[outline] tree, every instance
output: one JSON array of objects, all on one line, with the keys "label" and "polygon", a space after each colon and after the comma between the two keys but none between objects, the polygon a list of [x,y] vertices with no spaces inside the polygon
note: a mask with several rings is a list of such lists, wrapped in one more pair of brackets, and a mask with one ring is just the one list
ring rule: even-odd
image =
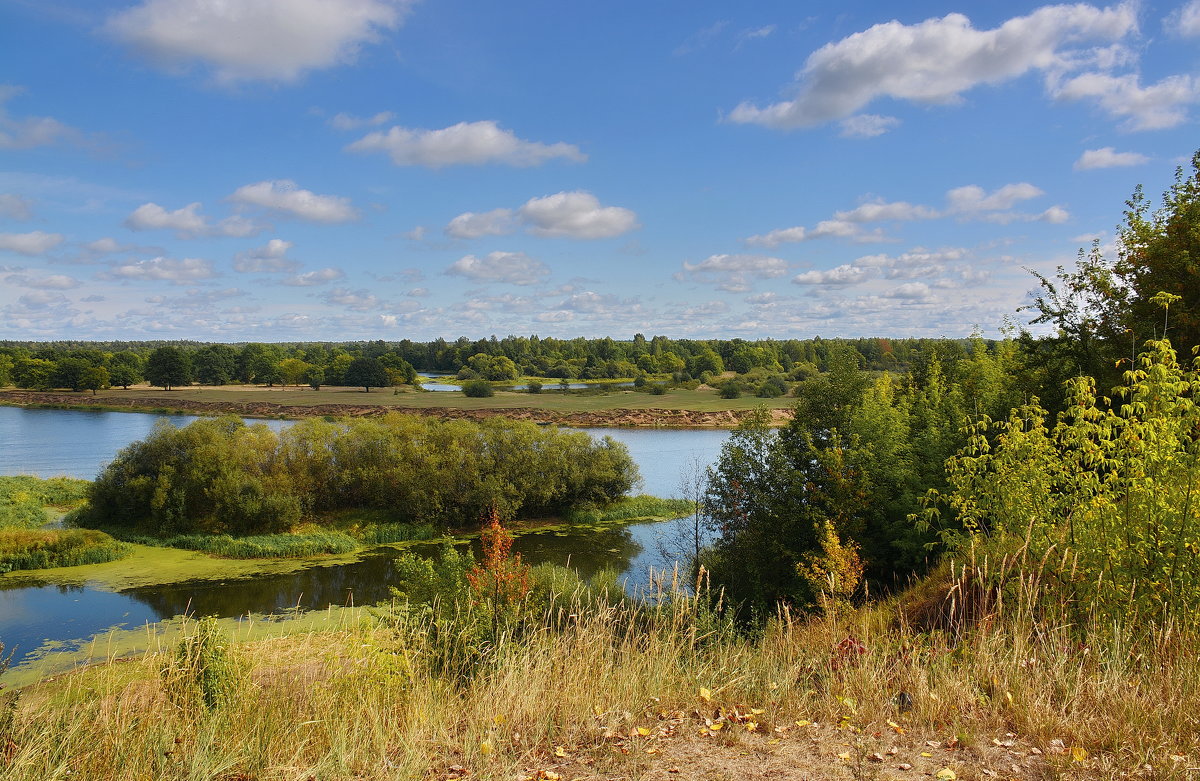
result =
[{"label": "tree", "polygon": [[284,385],[299,385],[312,367],[310,364],[296,358],[286,358],[278,363],[278,373],[281,380]]},{"label": "tree", "polygon": [[93,366],[86,359],[74,357],[65,357],[57,362],[51,378],[51,384],[55,387],[65,387],[75,391],[81,390],[81,381],[83,374]]},{"label": "tree", "polygon": [[369,392],[371,387],[388,387],[389,379],[386,368],[377,358],[357,358],[350,363],[345,372],[345,383],[349,385],[358,385],[364,387],[364,392]]},{"label": "tree", "polygon": [[108,367],[111,385],[119,385],[126,389],[131,385],[141,382],[143,378],[142,359],[138,354],[129,351],[119,352],[112,356]]},{"label": "tree", "polygon": [[145,372],[146,377],[150,384],[169,390],[173,387],[189,384],[192,379],[190,357],[179,348],[174,346],[164,346],[153,351],[147,360]]},{"label": "tree", "polygon": [[232,380],[237,368],[238,352],[228,345],[214,344],[202,348],[195,353],[192,359],[194,379],[201,384],[216,386],[228,384]]},{"label": "tree", "polygon": [[110,385],[110,378],[108,370],[101,366],[93,366],[85,370],[80,377],[79,386],[81,390],[91,390],[94,396],[99,389],[107,389]]}]

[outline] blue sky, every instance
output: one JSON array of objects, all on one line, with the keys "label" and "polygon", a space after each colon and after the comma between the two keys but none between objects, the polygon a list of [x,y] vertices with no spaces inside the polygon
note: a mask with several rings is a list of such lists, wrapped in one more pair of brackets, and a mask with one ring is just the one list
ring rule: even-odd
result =
[{"label": "blue sky", "polygon": [[844,2],[831,13],[805,3],[493,3],[434,0],[148,0],[120,3],[0,0],[0,339],[386,340],[517,334],[630,338],[635,332],[676,337],[965,336],[977,327],[992,336],[1036,286],[1027,268],[1050,274],[1097,238],[1110,254],[1124,201],[1139,182],[1156,198],[1200,144],[1200,0],[1089,5]]}]

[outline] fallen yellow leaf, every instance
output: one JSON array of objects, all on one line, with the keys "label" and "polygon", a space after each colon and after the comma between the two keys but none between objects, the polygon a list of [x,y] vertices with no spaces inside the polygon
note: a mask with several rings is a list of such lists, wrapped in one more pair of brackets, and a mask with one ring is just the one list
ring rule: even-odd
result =
[{"label": "fallen yellow leaf", "polygon": [[847,751],[838,754],[837,756],[844,761],[849,762],[851,759],[851,752]]},{"label": "fallen yellow leaf", "polygon": [[709,729],[716,731],[723,729],[724,723],[722,722],[717,722],[711,725],[710,725]]},{"label": "fallen yellow leaf", "polygon": [[1073,761],[1078,762],[1084,762],[1088,757],[1088,753],[1083,747],[1073,746],[1070,751]]},{"label": "fallen yellow leaf", "polygon": [[557,746],[554,753],[556,757],[563,758],[567,757],[567,752],[563,746]]},{"label": "fallen yellow leaf", "polygon": [[756,722],[751,721],[745,723],[745,727],[748,731],[753,732],[757,730],[758,726]]},{"label": "fallen yellow leaf", "polygon": [[904,734],[905,730],[902,726],[892,720],[887,721],[887,725],[893,729],[897,734]]},{"label": "fallen yellow leaf", "polygon": [[951,768],[943,768],[936,773],[935,777],[941,781],[954,781],[958,778],[956,774]]},{"label": "fallen yellow leaf", "polygon": [[484,755],[489,755],[492,751],[492,747],[490,742],[485,740],[481,742],[480,747],[480,753]]},{"label": "fallen yellow leaf", "polygon": [[658,748],[650,747],[652,748],[647,748],[645,753],[649,755],[650,755],[654,754],[658,752]]},{"label": "fallen yellow leaf", "polygon": [[923,752],[919,755],[924,758],[930,758],[934,755],[928,752]]},{"label": "fallen yellow leaf", "polygon": [[799,720],[795,722],[797,727],[804,727],[808,726],[812,723],[808,720]]},{"label": "fallen yellow leaf", "polygon": [[505,722],[505,718],[502,714],[498,714],[493,717],[494,724],[499,725],[503,725]]},{"label": "fallen yellow leaf", "polygon": [[643,727],[637,727],[637,734],[640,736],[650,736],[650,729]]},{"label": "fallen yellow leaf", "polygon": [[754,715],[760,715],[766,712],[762,709],[755,708],[751,708],[751,714]]},{"label": "fallen yellow leaf", "polygon": [[712,694],[710,690],[702,687],[699,691],[699,696],[703,701],[707,702],[711,701]]}]

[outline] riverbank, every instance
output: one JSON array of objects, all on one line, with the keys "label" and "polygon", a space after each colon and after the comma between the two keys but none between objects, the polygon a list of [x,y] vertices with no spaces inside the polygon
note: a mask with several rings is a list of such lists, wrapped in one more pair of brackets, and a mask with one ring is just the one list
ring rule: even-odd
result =
[{"label": "riverbank", "polygon": [[219,388],[187,388],[168,391],[143,387],[103,390],[96,394],[63,391],[0,390],[0,404],[23,407],[213,415],[232,414],[253,418],[370,417],[398,412],[458,420],[481,420],[493,417],[575,427],[718,428],[734,428],[757,407],[765,404],[777,426],[790,419],[791,399],[721,399],[711,390],[672,389],[660,396],[626,390],[605,394],[499,392],[491,398],[470,398],[454,393],[377,390],[370,393],[348,388],[296,389],[227,386]]},{"label": "riverbank", "polygon": [[307,629],[263,634],[261,627],[185,626],[145,654],[123,662],[102,664],[23,688],[0,738],[0,763],[10,779],[87,778],[353,779],[643,779],[804,778],[922,780],[987,779],[1185,778],[1200,746],[1194,714],[1200,709],[1199,669],[1192,637],[1148,638],[1154,665],[1131,664],[1124,641],[1070,642],[1070,627],[1028,627],[1006,616],[955,634],[909,631],[894,604],[801,621],[782,614],[757,635],[739,635],[694,600],[678,597],[656,606],[579,601],[554,610],[500,635],[462,671],[445,664],[468,650],[454,647],[456,623],[435,630],[426,614],[398,609],[330,613]]}]

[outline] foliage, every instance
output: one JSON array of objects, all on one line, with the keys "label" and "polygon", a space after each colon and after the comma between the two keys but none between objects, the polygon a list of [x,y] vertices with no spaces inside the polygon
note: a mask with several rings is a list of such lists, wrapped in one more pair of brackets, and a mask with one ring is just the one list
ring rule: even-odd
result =
[{"label": "foliage", "polygon": [[47,522],[46,507],[68,508],[84,502],[88,485],[86,481],[63,477],[43,479],[28,475],[0,476],[0,528],[35,528]]},{"label": "foliage", "polygon": [[169,390],[174,386],[187,385],[192,381],[192,372],[190,356],[178,347],[170,346],[164,346],[153,351],[148,357],[145,368],[145,377],[150,384]]},{"label": "foliage", "polygon": [[88,529],[32,529],[11,528],[0,530],[0,571],[39,569],[102,563],[122,558],[130,553],[130,547],[102,532]]},{"label": "foliage", "polygon": [[501,525],[498,512],[492,507],[480,535],[482,550],[481,560],[465,575],[475,599],[489,601],[493,611],[499,611],[524,598],[531,586],[529,566],[522,564],[520,554],[511,554],[513,535]]},{"label": "foliage", "polygon": [[353,360],[345,370],[344,379],[345,384],[363,386],[365,392],[369,392],[371,387],[387,387],[390,383],[386,368],[377,358],[358,358]]},{"label": "foliage", "polygon": [[484,398],[493,397],[495,393],[494,389],[488,381],[480,379],[466,381],[462,385],[462,390],[465,396],[473,398]]},{"label": "foliage", "polygon": [[241,687],[241,672],[229,652],[228,639],[224,637],[214,617],[208,615],[196,622],[194,632],[180,640],[162,673],[165,689],[173,701],[185,710],[198,710],[200,706],[209,712],[231,704],[234,697]]},{"label": "foliage", "polygon": [[[1200,425],[1200,373],[1179,366],[1169,340],[1150,341],[1133,368],[1125,372],[1120,405],[1114,410],[1097,397],[1093,380],[1083,377],[1072,383],[1069,406],[1052,427],[1047,424],[1047,412],[1034,404],[1017,409],[990,434],[987,420],[979,422],[965,448],[948,463],[950,489],[938,499],[956,514],[959,523],[943,532],[956,550],[1010,564],[999,576],[1003,583],[1039,577],[1041,599],[1073,609],[1078,617],[1097,614],[1102,624],[1181,622],[1194,624],[1200,604]],[[936,505],[926,515],[936,519]]]},{"label": "foliage", "polygon": [[124,448],[90,487],[90,506],[80,523],[108,528],[127,528],[164,536],[195,533],[247,535],[288,531],[304,520],[321,521],[324,513],[349,509],[384,510],[387,522],[438,526],[471,525],[492,505],[506,514],[549,515],[587,504],[606,505],[627,493],[637,480],[637,470],[624,447],[608,438],[596,441],[586,434],[496,418],[480,423],[391,414],[384,418],[337,421],[306,419],[278,434],[262,425],[248,426],[235,417],[201,420],[179,429],[163,423],[148,438]]}]

